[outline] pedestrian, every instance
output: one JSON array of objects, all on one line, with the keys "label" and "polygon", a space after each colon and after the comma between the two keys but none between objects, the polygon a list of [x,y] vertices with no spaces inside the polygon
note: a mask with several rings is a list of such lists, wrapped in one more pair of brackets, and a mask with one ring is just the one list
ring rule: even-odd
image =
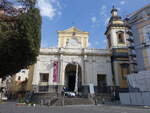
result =
[{"label": "pedestrian", "polygon": [[64,91],[61,91],[62,102],[62,106],[64,106]]},{"label": "pedestrian", "polygon": [[102,104],[105,104],[105,98],[102,98]]}]

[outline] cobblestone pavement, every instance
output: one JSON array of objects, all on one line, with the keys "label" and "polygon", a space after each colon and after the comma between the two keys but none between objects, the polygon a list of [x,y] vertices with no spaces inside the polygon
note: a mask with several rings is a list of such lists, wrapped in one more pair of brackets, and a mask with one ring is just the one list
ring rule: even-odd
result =
[{"label": "cobblestone pavement", "polygon": [[13,102],[8,102],[6,103],[0,104],[0,113],[150,113],[150,109],[142,107],[135,107],[119,106],[102,105],[95,106],[93,105],[80,105],[72,106],[58,107],[54,107],[38,106],[33,107],[29,106],[15,106],[17,105]]}]

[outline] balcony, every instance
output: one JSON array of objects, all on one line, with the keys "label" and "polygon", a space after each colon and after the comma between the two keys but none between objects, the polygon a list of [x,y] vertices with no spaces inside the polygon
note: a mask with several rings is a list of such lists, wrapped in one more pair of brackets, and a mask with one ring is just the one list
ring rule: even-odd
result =
[{"label": "balcony", "polygon": [[129,54],[130,57],[136,57],[136,54]]},{"label": "balcony", "polygon": [[129,64],[137,65],[136,61],[134,60],[129,62],[131,63]]},{"label": "balcony", "polygon": [[133,33],[131,31],[127,31],[127,34],[131,36],[133,36]]},{"label": "balcony", "polygon": [[144,42],[142,43],[143,47],[148,48],[146,47],[150,47],[150,43],[148,42]]},{"label": "balcony", "polygon": [[129,38],[126,40],[133,43],[135,41],[131,38]]},{"label": "balcony", "polygon": [[128,48],[134,50],[135,48],[135,47],[131,45],[129,46],[128,47]]}]

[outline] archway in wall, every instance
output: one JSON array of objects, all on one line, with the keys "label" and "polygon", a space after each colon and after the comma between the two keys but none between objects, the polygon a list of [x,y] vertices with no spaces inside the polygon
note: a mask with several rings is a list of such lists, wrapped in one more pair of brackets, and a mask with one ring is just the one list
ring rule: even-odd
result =
[{"label": "archway in wall", "polygon": [[[71,92],[75,91],[75,85],[77,82],[77,88],[80,93],[81,89],[82,83],[81,69],[80,65],[77,64],[73,64],[68,64],[65,69],[65,86],[67,87],[68,91],[72,91]],[[77,71],[78,73],[78,77],[76,79],[76,73]],[[78,68],[77,69],[77,65],[78,65]],[[79,69],[77,70],[79,71],[76,70]]]}]

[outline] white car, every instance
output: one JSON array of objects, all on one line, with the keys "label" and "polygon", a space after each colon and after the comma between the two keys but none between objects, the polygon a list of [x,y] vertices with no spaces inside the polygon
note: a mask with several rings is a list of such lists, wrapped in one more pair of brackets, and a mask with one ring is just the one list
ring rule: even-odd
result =
[{"label": "white car", "polygon": [[3,101],[6,101],[8,98],[4,96],[2,98]]},{"label": "white car", "polygon": [[75,92],[65,92],[65,94],[64,92],[65,96],[74,97],[76,96]]}]

